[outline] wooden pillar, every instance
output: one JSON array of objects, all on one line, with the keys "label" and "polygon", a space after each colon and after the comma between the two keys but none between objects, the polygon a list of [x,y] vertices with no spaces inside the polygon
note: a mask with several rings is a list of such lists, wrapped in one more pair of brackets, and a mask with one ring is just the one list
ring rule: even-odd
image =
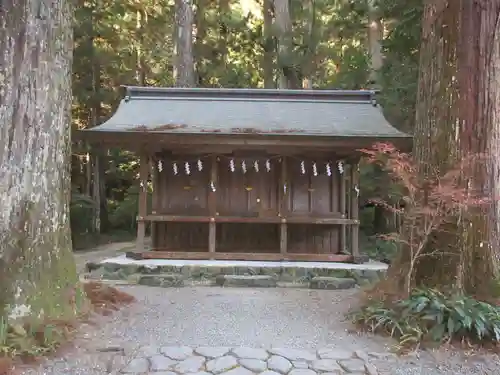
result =
[{"label": "wooden pillar", "polygon": [[136,247],[137,251],[144,251],[145,239],[145,235],[146,223],[145,218],[147,215],[147,184],[149,172],[149,157],[146,153],[142,153],[140,157],[139,189],[138,210],[138,219],[137,232]]},{"label": "wooden pillar", "polygon": [[[151,212],[153,215],[157,214],[158,208],[158,190],[157,186],[158,182],[158,176],[159,172],[158,167],[158,158],[151,158],[150,163],[151,178],[152,190],[152,203]],[[156,222],[152,221],[150,229],[151,235],[152,248],[155,248],[157,245],[155,240],[156,228]]]},{"label": "wooden pillar", "polygon": [[351,164],[350,172],[351,180],[350,188],[351,202],[351,210],[350,208],[351,215],[351,219],[357,221],[351,225],[351,251],[354,258],[358,258],[360,254],[359,253],[359,165],[356,161],[356,163]]},{"label": "wooden pillar", "polygon": [[[347,166],[343,165],[343,170],[340,176],[340,202],[339,202],[341,217],[346,220],[347,216],[347,201],[346,178],[346,167]],[[342,224],[340,229],[340,252],[345,252],[347,247],[347,241],[346,224]]]},{"label": "wooden pillar", "polygon": [[217,165],[217,158],[214,154],[211,158],[211,163],[210,176],[209,187],[208,206],[210,215],[209,230],[209,247],[210,259],[214,259],[216,250],[216,224],[215,220],[217,213],[217,196],[215,191],[218,187],[217,180],[218,176]]},{"label": "wooden pillar", "polygon": [[287,205],[289,190],[289,185],[287,179],[287,157],[283,156],[281,160],[281,165],[280,186],[279,215],[281,216],[280,231],[280,252],[282,256],[282,259],[286,259],[287,247],[287,242],[288,238],[287,229],[286,216],[288,209],[288,203]]}]

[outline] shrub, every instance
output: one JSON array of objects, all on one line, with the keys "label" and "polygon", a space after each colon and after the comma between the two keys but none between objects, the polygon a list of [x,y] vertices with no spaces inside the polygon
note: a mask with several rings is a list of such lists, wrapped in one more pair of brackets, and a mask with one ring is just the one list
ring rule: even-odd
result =
[{"label": "shrub", "polygon": [[382,302],[371,303],[352,315],[354,322],[375,333],[384,333],[398,339],[400,349],[410,346],[418,346],[425,342],[441,343],[447,341],[466,339],[473,342],[485,342],[500,343],[500,307],[477,300],[459,293],[452,293],[448,294],[432,289],[415,289],[408,298],[399,300],[389,305]]}]

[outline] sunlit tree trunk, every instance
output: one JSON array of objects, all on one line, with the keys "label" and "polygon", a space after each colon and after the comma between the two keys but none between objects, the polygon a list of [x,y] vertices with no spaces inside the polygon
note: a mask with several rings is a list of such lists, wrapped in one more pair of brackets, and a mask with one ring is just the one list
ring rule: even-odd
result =
[{"label": "sunlit tree trunk", "polygon": [[175,46],[174,69],[174,78],[176,86],[181,87],[191,87],[195,86],[194,64],[193,49],[193,24],[194,20],[193,9],[191,0],[175,0],[175,17],[176,23],[174,39]]},{"label": "sunlit tree trunk", "polygon": [[[491,197],[500,189],[498,155],[500,148],[498,115],[500,108],[498,89],[498,68],[500,60],[498,44],[500,0],[490,0],[470,2],[428,0],[424,8],[419,84],[413,154],[418,166],[420,178],[425,181],[436,170],[443,174],[466,156],[489,153],[488,163],[475,163],[475,170],[463,170],[463,176],[474,176],[462,182],[476,188],[483,188],[484,196]],[[457,288],[471,294],[485,296],[489,294],[492,280],[498,275],[497,257],[498,241],[498,204],[468,212],[464,212],[447,225],[445,230],[433,233],[427,252],[437,252],[437,254],[425,257],[416,264],[413,284],[437,285]],[[393,285],[402,285],[410,260],[407,252],[403,251],[391,266],[389,276],[398,279]]]},{"label": "sunlit tree trunk", "polygon": [[370,58],[370,80],[372,84],[376,84],[378,80],[377,78],[378,72],[381,68],[383,63],[382,55],[381,42],[383,38],[383,25],[381,20],[377,13],[376,0],[368,0],[368,43]]},{"label": "sunlit tree trunk", "polygon": [[70,303],[77,288],[78,281],[71,245],[69,221],[70,177],[69,173],[71,144],[70,135],[72,41],[72,10],[70,1],[6,0],[1,2],[0,26],[0,194],[2,201],[0,216],[0,308],[3,314],[12,318],[27,315],[37,318],[54,318],[64,314],[75,315],[75,306]]},{"label": "sunlit tree trunk", "polygon": [[294,63],[292,47],[292,24],[290,12],[289,0],[274,0],[274,7],[276,27],[279,33],[278,42],[278,87],[281,89],[293,89],[300,88],[302,83],[299,79],[298,74],[298,68]]}]

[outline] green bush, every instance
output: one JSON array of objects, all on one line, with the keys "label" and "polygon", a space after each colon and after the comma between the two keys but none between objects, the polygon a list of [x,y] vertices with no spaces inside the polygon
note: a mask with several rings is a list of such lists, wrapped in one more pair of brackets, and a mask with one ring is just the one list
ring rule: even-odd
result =
[{"label": "green bush", "polygon": [[448,294],[432,289],[416,289],[408,299],[398,301],[391,305],[385,305],[381,302],[368,305],[358,312],[354,313],[352,317],[355,323],[360,324],[372,331],[387,334],[398,339],[400,347],[432,342],[439,343],[450,340],[460,340],[465,338],[478,342],[500,342],[500,308],[459,293]]}]

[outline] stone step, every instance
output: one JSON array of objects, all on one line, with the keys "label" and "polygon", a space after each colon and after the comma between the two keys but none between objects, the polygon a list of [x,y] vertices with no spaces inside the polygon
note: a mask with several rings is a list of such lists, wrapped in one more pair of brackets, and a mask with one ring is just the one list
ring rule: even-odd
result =
[{"label": "stone step", "polygon": [[227,287],[276,287],[277,283],[276,279],[272,276],[262,275],[218,275],[216,278],[216,285]]},{"label": "stone step", "polygon": [[184,281],[182,275],[176,274],[147,274],[141,275],[138,279],[137,284],[142,285],[161,287],[180,287],[184,286]]},{"label": "stone step", "polygon": [[352,278],[342,278],[330,277],[318,276],[320,277],[315,277],[311,279],[309,286],[312,289],[337,290],[350,289],[356,287],[356,280]]}]

